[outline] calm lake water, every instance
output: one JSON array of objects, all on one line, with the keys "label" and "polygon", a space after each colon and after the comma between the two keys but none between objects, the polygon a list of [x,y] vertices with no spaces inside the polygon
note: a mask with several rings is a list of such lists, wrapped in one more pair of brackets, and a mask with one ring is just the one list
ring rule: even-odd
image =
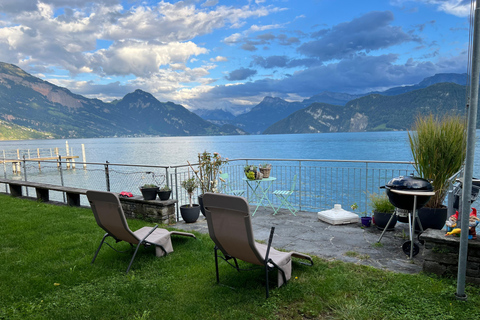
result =
[{"label": "calm lake water", "polygon": [[[267,135],[232,136],[180,137],[111,138],[83,139],[68,139],[69,146],[73,148],[73,154],[81,156],[81,144],[85,145],[87,162],[98,162],[103,163],[107,160],[111,163],[155,165],[184,165],[187,161],[195,162],[198,153],[206,150],[210,152],[218,152],[224,157],[233,158],[264,158],[362,160],[397,161],[411,161],[407,132],[363,132],[361,133],[331,133],[309,134]],[[0,150],[65,147],[65,140],[23,140],[19,141],[0,141]]]},{"label": "calm lake water", "polygon": [[[69,139],[68,144],[73,150],[73,155],[81,156],[76,162],[82,162],[81,145],[85,145],[87,163],[93,163],[130,164],[168,166],[187,165],[187,161],[197,163],[197,154],[206,150],[210,152],[218,152],[224,157],[231,159],[245,158],[256,159],[291,159],[389,161],[412,161],[407,132],[364,132],[362,133],[338,133],[275,135],[179,137],[109,138],[85,139]],[[302,175],[302,186],[304,190],[302,204],[313,208],[333,208],[333,202],[347,206],[354,202],[366,205],[363,177],[365,171],[339,171],[314,168]],[[102,167],[89,166],[89,170],[64,171],[65,185],[102,190],[105,188],[105,174]],[[148,180],[145,169],[136,169],[136,175],[123,172],[111,173],[111,191],[133,190],[138,193],[138,187]],[[66,140],[24,140],[20,141],[0,141],[0,150],[30,149],[33,155],[37,148],[57,148],[65,149]],[[50,166],[55,170],[47,170],[45,165],[41,172],[30,169],[29,178],[35,181],[60,184],[58,171],[55,165]],[[279,167],[276,173],[278,178],[274,187],[282,189],[289,187],[291,177]],[[366,192],[378,192],[372,188],[384,184],[385,178],[377,177],[375,181],[370,180],[371,186]],[[480,159],[475,160],[474,176],[480,177]],[[245,188],[244,183],[241,179],[241,174],[237,174],[237,188]],[[343,179],[350,175],[350,180],[346,183],[350,187],[345,187]],[[352,165],[336,163],[336,167],[346,167]],[[353,187],[355,181],[362,186]],[[369,168],[382,167],[378,164]],[[163,169],[158,169],[157,174],[161,173]],[[35,163],[31,163],[32,168],[35,169]],[[284,169],[287,163],[281,163]],[[11,175],[11,169],[6,172]],[[477,156],[479,146],[477,142]]]}]

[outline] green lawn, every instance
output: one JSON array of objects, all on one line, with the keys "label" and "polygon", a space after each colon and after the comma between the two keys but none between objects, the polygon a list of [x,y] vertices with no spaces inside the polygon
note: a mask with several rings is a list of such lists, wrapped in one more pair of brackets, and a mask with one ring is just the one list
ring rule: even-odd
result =
[{"label": "green lawn", "polygon": [[[174,252],[166,257],[156,258],[152,248],[140,250],[129,274],[124,275],[132,254],[119,254],[104,245],[94,265],[89,264],[104,232],[97,226],[90,209],[62,207],[0,195],[0,319],[429,319],[480,319],[480,288],[467,286],[468,302],[455,300],[456,281],[421,275],[398,274],[363,266],[314,258],[315,265],[311,267],[294,263],[292,279],[284,287],[271,289],[271,298],[265,299],[262,270],[238,273],[224,262],[220,266],[221,285],[216,284],[213,251],[213,243],[207,235],[197,234],[198,239],[179,237],[173,238]],[[148,223],[129,219],[130,228],[135,230]],[[118,247],[129,251],[129,245],[119,242]]]}]

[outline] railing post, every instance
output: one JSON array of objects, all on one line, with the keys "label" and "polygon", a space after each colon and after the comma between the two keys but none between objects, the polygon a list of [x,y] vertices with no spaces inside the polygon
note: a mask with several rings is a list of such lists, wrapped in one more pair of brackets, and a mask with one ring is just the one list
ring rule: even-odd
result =
[{"label": "railing post", "polygon": [[175,167],[175,192],[177,201],[176,212],[176,219],[177,223],[179,220],[179,209],[180,203],[178,201],[179,197],[178,190],[178,169],[179,168]]},{"label": "railing post", "polygon": [[168,167],[166,167],[165,170],[165,178],[166,176],[165,181],[165,185],[170,186],[169,182],[170,178],[169,180],[169,174]]},{"label": "railing post", "polygon": [[[61,181],[61,186],[64,186],[63,172],[62,168],[61,159],[61,155],[58,155],[58,161],[57,166],[59,169]],[[65,193],[63,193],[63,201],[66,202]]]},{"label": "railing post", "polygon": [[[5,150],[3,150],[3,164],[4,172],[4,176],[5,180],[7,178],[6,167],[6,161]],[[6,182],[5,185],[5,191],[6,193],[8,189],[7,188],[8,184]]]},{"label": "railing post", "polygon": [[365,191],[365,212],[367,212],[367,206],[368,190],[368,162],[366,162],[366,177],[365,188],[366,186]]},{"label": "railing post", "polygon": [[[246,190],[246,195],[247,201],[249,204],[249,200],[247,199],[250,199],[250,188],[247,187]],[[248,159],[246,159],[245,161],[246,165],[245,163],[244,167],[247,166],[248,166]]]},{"label": "railing post", "polygon": [[5,150],[3,150],[3,162],[4,172],[4,176],[5,180],[7,178],[6,167],[6,159]]},{"label": "railing post", "polygon": [[[25,155],[23,155],[23,161],[24,177],[24,181],[27,181],[27,177],[26,162]],[[26,191],[27,198],[29,196],[28,187],[25,187]]]},{"label": "railing post", "polygon": [[105,170],[106,186],[107,191],[109,192],[111,191],[110,188],[110,184],[109,169],[109,165],[108,167],[109,162],[107,160],[105,166],[104,164]]},{"label": "railing post", "polygon": [[301,175],[302,171],[301,161],[299,161],[299,208],[300,212],[302,208],[302,173]]}]

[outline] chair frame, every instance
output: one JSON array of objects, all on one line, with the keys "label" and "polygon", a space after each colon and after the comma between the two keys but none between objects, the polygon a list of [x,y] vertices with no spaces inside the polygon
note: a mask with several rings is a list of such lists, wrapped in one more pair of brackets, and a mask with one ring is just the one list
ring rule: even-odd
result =
[{"label": "chair frame", "polygon": [[[222,254],[222,256],[218,256],[218,250],[221,251],[217,245],[215,245],[214,249],[216,273],[216,279],[218,284],[220,283],[219,276],[218,258],[219,258],[225,261],[231,266],[238,271],[248,271],[260,268],[262,268],[265,270],[266,290],[266,298],[269,298],[269,272],[273,271],[276,269],[281,273],[284,283],[288,282],[287,281],[285,273],[273,260],[269,258],[270,249],[272,244],[275,227],[272,227],[270,233],[266,254],[264,260],[264,265],[257,268],[242,269],[239,266],[236,258],[229,255]],[[233,259],[236,265],[233,265],[229,260]],[[302,264],[311,265],[303,262],[298,262]]]},{"label": "chair frame", "polygon": [[[204,196],[205,211],[210,237],[215,242],[214,251],[216,274],[216,281],[220,284],[219,267],[218,262],[219,258],[225,261],[231,266],[238,271],[246,271],[261,268],[265,270],[266,288],[266,298],[269,298],[269,273],[277,269],[283,281],[282,284],[286,284],[288,279],[285,272],[270,256],[275,227],[271,228],[269,237],[264,256],[261,256],[258,246],[265,246],[258,243],[254,240],[250,217],[250,212],[248,204],[243,197],[207,193]],[[256,268],[244,269],[240,268],[236,257],[230,254],[222,246],[221,242],[217,237],[211,211],[213,207],[216,210],[222,210],[223,206],[217,207],[209,204],[209,199],[212,195],[216,197],[224,197],[225,202],[231,199],[237,199],[245,204],[245,211],[228,208],[224,209],[242,215],[242,229],[246,232],[247,242],[246,247],[248,247],[250,252],[255,254],[258,259],[254,262],[250,261],[249,263],[260,265]],[[311,266],[313,265],[313,261],[310,256],[295,252],[286,252],[285,254],[290,254],[290,259],[293,257],[305,259],[309,261],[309,263],[298,261],[298,263]],[[220,249],[222,255],[217,254]],[[277,258],[279,252],[274,249],[277,253]],[[231,259],[235,263],[230,263]]]},{"label": "chair frame", "polygon": [[288,199],[294,192],[295,187],[296,185],[297,175],[295,175],[290,190],[275,190],[273,193],[276,197],[280,199],[281,203],[280,206],[275,209],[274,214],[274,215],[278,213],[279,210],[283,207],[287,208],[295,217],[299,209],[295,208],[288,200]]},{"label": "chair frame", "polygon": [[[138,251],[141,245],[143,245],[146,247],[153,245],[160,247],[164,253],[164,256],[168,254],[164,247],[161,245],[153,243],[145,240],[157,229],[158,225],[155,225],[147,235],[143,237],[135,247],[135,248],[134,252],[127,269],[126,273],[128,274],[129,271],[132,265]],[[111,237],[116,241],[116,243],[120,242],[123,240],[118,240],[115,236],[107,232],[103,237],[98,248],[97,249],[93,258],[91,262],[92,265],[96,259],[101,248],[104,243],[106,244],[114,250],[118,252],[123,252],[114,248],[109,244],[105,242],[106,238],[110,236]],[[129,246],[133,246],[132,242]]]},{"label": "chair frame", "polygon": [[[130,270],[139,248],[143,245],[145,247],[154,246],[160,248],[163,254],[162,255],[167,255],[169,251],[164,246],[157,242],[153,242],[146,239],[150,236],[158,229],[161,233],[157,236],[168,234],[170,237],[172,234],[186,236],[196,238],[193,234],[184,232],[170,231],[164,229],[158,228],[158,224],[153,227],[142,227],[146,229],[150,228],[146,234],[141,238],[133,232],[130,229],[121,205],[118,195],[110,192],[96,191],[89,190],[87,193],[87,197],[91,205],[92,212],[99,227],[106,231],[97,249],[91,262],[93,265],[98,255],[100,250],[104,243],[114,250],[121,253],[126,253],[126,251],[119,251],[107,242],[105,242],[106,238],[111,237],[116,241],[116,243],[123,241],[128,242],[131,247],[135,247],[133,255],[126,271],[127,275]],[[107,226],[103,223],[99,212],[96,207],[95,202],[104,202],[116,205],[116,210],[115,214],[117,219],[117,223],[116,228],[122,230],[119,232],[124,233],[119,236],[110,230],[111,226]],[[107,200],[90,199],[90,196],[95,197],[102,196],[111,198]],[[168,243],[170,252],[174,251]],[[116,202],[112,200],[116,198]]]}]

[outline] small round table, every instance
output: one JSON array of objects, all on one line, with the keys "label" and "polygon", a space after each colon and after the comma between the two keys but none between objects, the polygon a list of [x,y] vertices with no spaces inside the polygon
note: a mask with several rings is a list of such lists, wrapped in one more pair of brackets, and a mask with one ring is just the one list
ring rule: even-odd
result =
[{"label": "small round table", "polygon": [[269,205],[274,211],[275,209],[273,205],[268,197],[268,192],[273,183],[277,179],[271,176],[268,178],[264,178],[260,180],[251,180],[245,177],[242,179],[247,182],[248,187],[252,192],[252,196],[249,202],[257,203],[256,207],[251,216],[254,216],[258,209],[262,204]]}]

